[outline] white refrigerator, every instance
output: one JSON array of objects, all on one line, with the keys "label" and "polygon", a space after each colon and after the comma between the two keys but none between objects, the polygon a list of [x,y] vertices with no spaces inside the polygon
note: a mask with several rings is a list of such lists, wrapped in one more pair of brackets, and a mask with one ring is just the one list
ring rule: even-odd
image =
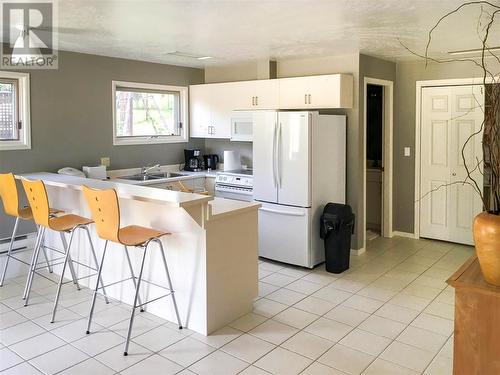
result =
[{"label": "white refrigerator", "polygon": [[346,117],[342,115],[321,115],[317,112],[300,111],[261,111],[253,113],[253,159],[254,199],[262,203],[259,213],[259,255],[265,258],[311,268],[324,261],[324,252],[323,243],[319,236],[319,219],[325,204],[329,202],[345,203],[346,123]]}]

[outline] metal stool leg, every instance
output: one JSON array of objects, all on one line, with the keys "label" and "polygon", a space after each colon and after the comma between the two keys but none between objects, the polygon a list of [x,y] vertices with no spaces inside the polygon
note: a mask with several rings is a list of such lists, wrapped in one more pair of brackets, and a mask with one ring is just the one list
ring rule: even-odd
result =
[{"label": "metal stool leg", "polygon": [[[89,226],[83,226],[82,229],[84,229],[87,234],[87,237],[89,241],[92,255],[96,268],[99,269],[99,263],[98,263],[95,251],[93,244],[88,227]],[[98,279],[101,285],[103,292],[104,298],[107,305],[109,302],[101,275],[99,275],[99,279]]]},{"label": "metal stool leg", "polygon": [[28,290],[28,288],[32,274],[31,270],[33,266],[36,254],[39,244],[41,244],[43,240],[44,232],[44,228],[38,226],[37,235],[36,242],[35,240],[35,245],[31,258],[29,269],[25,286],[23,293],[22,299],[25,301]]},{"label": "metal stool leg", "polygon": [[[137,285],[133,269],[132,265],[128,251],[128,247],[125,245],[124,244],[125,252],[128,264],[132,278],[133,283],[135,288],[137,288]],[[142,304],[141,299],[139,294],[138,299],[138,301],[140,305]],[[144,312],[144,308],[142,306],[140,310],[142,312]]]},{"label": "metal stool leg", "polygon": [[19,217],[16,217],[14,226],[11,239],[8,250],[5,264],[3,270],[0,282],[0,286],[3,286],[4,281],[6,274],[7,269],[11,255],[12,250],[19,222]]},{"label": "metal stool leg", "polygon": [[135,308],[136,310],[139,295],[139,291],[143,272],[146,257],[147,249],[149,244],[148,242],[144,248],[144,252],[140,270],[139,273],[134,300],[134,303],[132,309],[127,335],[124,351],[124,356],[127,356],[128,354],[129,343],[131,335],[131,332],[135,315]]},{"label": "metal stool leg", "polygon": [[[69,261],[68,265],[72,276],[73,282],[76,286],[78,291],[79,290],[81,289],[77,280],[76,275],[72,261],[71,257],[72,256],[68,255],[68,259]],[[64,249],[68,249],[68,244],[65,237],[63,232],[60,232],[60,237],[63,244]]]},{"label": "metal stool leg", "polygon": [[50,322],[53,323],[55,319],[55,316],[58,304],[60,293],[63,281],[66,268],[66,266],[70,264],[71,260],[70,255],[71,246],[73,241],[74,235],[76,228],[71,231],[71,233],[69,243],[66,249],[65,250],[66,254],[63,265],[55,297],[51,320]]},{"label": "metal stool leg", "polygon": [[25,293],[24,304],[25,308],[28,305],[30,292],[31,292],[32,283],[34,278],[35,273],[42,242],[45,232],[45,228],[41,228],[40,232],[39,233],[39,238],[36,245],[33,256],[29,274],[28,273],[28,278],[27,283],[25,287]]},{"label": "metal stool leg", "polygon": [[104,262],[108,242],[106,239],[105,243],[102,256],[101,261],[99,265],[98,273],[95,286],[90,309],[87,326],[86,334],[90,334],[90,328],[93,314],[95,305],[96,298],[99,286],[99,282],[101,279],[101,274]]},{"label": "metal stool leg", "polygon": [[50,264],[46,249],[43,242],[42,243],[41,245],[45,260],[46,260],[47,268],[47,269],[49,273],[53,273],[53,270],[51,264]]},{"label": "metal stool leg", "polygon": [[158,243],[159,247],[160,247],[160,251],[164,265],[165,270],[169,288],[172,294],[172,299],[176,315],[178,322],[179,329],[183,329],[181,322],[181,321],[175,296],[175,292],[173,289],[171,280],[167,264],[163,246],[162,242],[158,239],[154,239],[155,242]]}]

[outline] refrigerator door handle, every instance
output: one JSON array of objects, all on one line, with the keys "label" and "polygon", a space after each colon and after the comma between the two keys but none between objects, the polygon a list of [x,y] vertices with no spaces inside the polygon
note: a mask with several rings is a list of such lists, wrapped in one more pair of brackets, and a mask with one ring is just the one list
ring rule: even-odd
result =
[{"label": "refrigerator door handle", "polygon": [[273,138],[272,142],[273,142],[272,158],[273,176],[273,185],[276,189],[277,185],[276,168],[276,152],[277,132],[277,123],[274,123]]},{"label": "refrigerator door handle", "polygon": [[282,125],[280,121],[279,127],[278,142],[277,153],[278,151],[277,164],[277,175],[278,187],[281,188],[282,176]]},{"label": "refrigerator door handle", "polygon": [[259,208],[260,211],[285,215],[290,216],[297,216],[299,217],[307,215],[303,212],[295,212],[278,210],[266,208]]}]

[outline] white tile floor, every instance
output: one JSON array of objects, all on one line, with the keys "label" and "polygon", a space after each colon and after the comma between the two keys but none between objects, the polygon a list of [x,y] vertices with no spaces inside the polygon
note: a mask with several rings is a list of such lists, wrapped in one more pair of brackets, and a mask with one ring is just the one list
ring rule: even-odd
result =
[{"label": "white tile floor", "polygon": [[45,283],[35,283],[31,306],[24,309],[19,301],[25,277],[10,280],[0,290],[0,372],[7,374],[177,374],[326,374],[414,374],[443,375],[452,373],[452,345],[454,292],[444,281],[474,252],[471,247],[424,240],[377,238],[369,243],[368,251],[363,255],[351,258],[351,270],[340,275],[326,273],[323,265],[311,271],[262,260],[259,265],[259,297],[254,304],[254,312],[243,316],[207,338],[188,330],[178,331],[174,325],[145,312],[137,316],[128,358],[122,355],[124,338],[129,311],[127,306],[114,303],[107,305],[100,300],[96,307],[94,330],[90,336],[85,335],[85,321],[90,295],[88,290],[76,291],[68,285],[64,287],[57,323],[49,324],[49,315],[55,286]]}]

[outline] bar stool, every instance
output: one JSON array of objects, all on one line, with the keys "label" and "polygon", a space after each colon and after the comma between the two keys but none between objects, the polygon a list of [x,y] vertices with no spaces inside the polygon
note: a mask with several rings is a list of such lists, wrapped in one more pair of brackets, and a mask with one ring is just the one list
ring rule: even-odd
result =
[{"label": "bar stool", "polygon": [[[18,227],[20,220],[31,221],[33,220],[32,212],[30,207],[19,208],[19,198],[15,178],[12,173],[7,173],[5,174],[0,174],[0,199],[3,203],[5,214],[15,217],[15,221],[4,266],[0,280],[0,287],[3,286],[10,259],[15,260],[29,266],[31,268],[35,251],[33,253],[29,263],[19,258],[12,254],[13,250],[13,246],[17,232]],[[42,242],[41,246],[49,273],[52,273],[52,269],[47,256],[46,248]],[[50,215],[54,215],[63,211],[52,209],[49,212]],[[26,288],[23,294],[23,300],[26,294]],[[37,232],[39,232],[40,228],[37,224]]]},{"label": "bar stool", "polygon": [[[104,249],[98,273],[100,277],[103,267],[107,246],[109,241],[123,245],[131,274],[131,278],[119,281],[114,284],[132,280],[135,288],[135,294],[124,350],[124,356],[128,356],[128,350],[135,313],[136,308],[140,307],[143,312],[143,306],[158,299],[167,297],[171,295],[178,323],[179,329],[182,329],[182,326],[167,264],[162,243],[159,238],[166,235],[172,234],[144,227],[133,225],[120,228],[120,213],[118,197],[114,189],[98,190],[83,186],[84,195],[89,206],[97,229],[98,236],[105,241]],[[150,242],[156,242],[159,246],[160,251],[165,271],[168,288],[159,285],[142,279],[144,266],[147,252]],[[140,286],[142,281],[168,290],[169,293],[145,302],[141,302],[139,294]],[[128,250],[128,246],[132,246],[144,249],[142,260],[138,277],[135,277],[129,255]],[[96,282],[89,315],[87,329],[86,333],[89,334],[97,292],[104,286],[99,287],[98,282]]]},{"label": "bar stool", "polygon": [[[38,234],[35,249],[34,261],[29,273],[25,303],[25,307],[28,302],[34,275],[38,274],[36,265],[40,250],[40,244],[47,229],[59,232],[64,249],[64,259],[62,271],[59,280],[52,313],[51,323],[54,322],[60,294],[66,268],[68,266],[72,275],[73,281],[79,291],[78,279],[92,277],[94,274],[78,278],[76,276],[73,263],[75,263],[98,272],[99,266],[88,227],[89,224],[93,223],[93,220],[78,215],[70,214],[66,214],[61,216],[53,217],[49,215],[50,210],[49,206],[48,197],[44,183],[41,181],[31,181],[26,179],[22,179],[22,183],[32,211],[34,220],[41,228]],[[91,254],[95,264],[95,268],[77,261],[72,260],[70,253],[71,247],[76,229],[81,229],[85,231],[90,244]],[[70,233],[69,244],[66,240],[64,233]],[[107,304],[109,302],[104,289],[102,290]],[[97,282],[103,283],[99,273]]]}]

